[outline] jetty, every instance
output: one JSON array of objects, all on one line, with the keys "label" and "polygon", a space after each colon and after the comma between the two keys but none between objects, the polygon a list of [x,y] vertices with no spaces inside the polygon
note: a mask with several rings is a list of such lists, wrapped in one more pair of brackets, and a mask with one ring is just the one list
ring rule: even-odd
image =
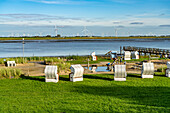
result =
[{"label": "jetty", "polygon": [[149,53],[151,55],[152,54],[161,55],[159,54],[164,55],[170,55],[170,50],[168,49],[164,49],[154,48],[150,48],[138,47],[124,46],[123,45],[123,50],[126,51],[132,51],[130,52],[134,51],[138,51],[140,56],[143,52],[144,54]]}]

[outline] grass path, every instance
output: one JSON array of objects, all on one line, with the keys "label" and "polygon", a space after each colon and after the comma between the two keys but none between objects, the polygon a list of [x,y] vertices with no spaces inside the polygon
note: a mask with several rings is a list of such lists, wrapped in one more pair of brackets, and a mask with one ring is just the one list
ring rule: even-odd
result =
[{"label": "grass path", "polygon": [[80,112],[78,113],[87,112],[163,112],[170,112],[170,79],[166,77],[159,75],[155,76],[154,79],[141,79],[139,75],[129,75],[126,82],[119,82],[113,81],[113,75],[84,75],[84,82],[70,82],[68,76],[60,76],[60,80],[58,84],[52,83],[44,83],[44,77],[24,77],[20,79],[14,79],[10,80],[8,79],[4,80],[0,80],[0,112],[60,112]]}]

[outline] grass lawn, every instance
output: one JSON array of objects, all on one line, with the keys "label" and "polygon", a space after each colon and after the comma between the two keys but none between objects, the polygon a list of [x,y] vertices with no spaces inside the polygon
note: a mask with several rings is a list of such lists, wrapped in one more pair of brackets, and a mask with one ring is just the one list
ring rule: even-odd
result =
[{"label": "grass lawn", "polygon": [[119,82],[113,81],[113,75],[84,75],[84,82],[76,82],[74,83],[69,81],[69,76],[60,76],[60,81],[57,83],[44,83],[44,77],[23,77],[19,79],[8,79],[0,80],[0,112],[60,112],[80,112],[78,113],[87,112],[132,112],[170,112],[170,79],[166,77],[162,76],[163,75],[157,72],[153,79],[144,79],[140,78],[140,75],[135,75],[129,74],[126,82]]}]

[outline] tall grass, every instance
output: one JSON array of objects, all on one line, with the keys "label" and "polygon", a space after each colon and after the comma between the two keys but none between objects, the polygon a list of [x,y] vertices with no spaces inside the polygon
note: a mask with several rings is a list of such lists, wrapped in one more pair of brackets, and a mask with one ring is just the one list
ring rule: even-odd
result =
[{"label": "tall grass", "polygon": [[167,66],[160,68],[157,69],[157,72],[164,72],[165,73],[166,68],[167,70]]},{"label": "tall grass", "polygon": [[60,73],[62,71],[66,72],[70,71],[70,68],[71,64],[69,63],[62,62],[57,64],[58,68],[58,72]]},{"label": "tall grass", "polygon": [[8,68],[1,68],[0,71],[0,79],[6,79],[4,78],[8,79],[15,78],[19,78],[20,77],[22,73],[20,69]]},{"label": "tall grass", "polygon": [[4,64],[8,61],[14,61],[18,64],[27,63],[30,61],[44,61],[45,60],[50,61],[57,62],[61,59],[58,59],[58,57],[38,57],[34,56],[36,57],[25,57],[23,61],[23,57],[9,58],[0,58],[0,64]]},{"label": "tall grass", "polygon": [[[27,58],[24,58],[24,60],[23,59],[22,57],[17,57],[17,58],[0,58],[0,64],[5,64],[7,61],[15,61],[17,64],[26,63],[28,62],[28,59]],[[24,62],[23,62],[24,61]]]}]

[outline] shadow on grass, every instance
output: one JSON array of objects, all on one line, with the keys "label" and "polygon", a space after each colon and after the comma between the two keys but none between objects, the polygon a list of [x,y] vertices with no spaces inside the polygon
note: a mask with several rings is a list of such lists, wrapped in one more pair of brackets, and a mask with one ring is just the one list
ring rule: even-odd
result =
[{"label": "shadow on grass", "polygon": [[166,73],[159,72],[155,72],[154,76],[165,77],[166,77],[165,74]]},{"label": "shadow on grass", "polygon": [[130,77],[141,78],[141,75],[139,74],[127,74],[127,77]]},{"label": "shadow on grass", "polygon": [[35,80],[38,81],[45,82],[45,77],[43,76],[33,76],[35,77],[29,76],[21,76],[22,80],[23,79]]},{"label": "shadow on grass", "polygon": [[167,98],[170,98],[170,88],[168,87],[154,87],[150,86],[146,87],[147,86],[143,87],[137,86],[139,87],[133,86],[122,86],[118,85],[110,86],[90,86],[86,85],[79,87],[78,85],[74,91],[79,93],[83,93],[92,95],[101,96],[108,96],[111,98],[115,98],[115,97],[126,101],[129,104],[134,104],[150,106],[165,107],[169,107],[170,103],[169,99]]},{"label": "shadow on grass", "polygon": [[[84,78],[95,79],[100,79],[104,80],[113,81],[114,79],[114,75],[101,75],[103,76],[97,75],[83,75]],[[104,78],[104,76],[105,76],[105,77]]]},{"label": "shadow on grass", "polygon": [[70,81],[69,77],[65,75],[61,76],[59,76],[59,80],[66,81]]},{"label": "shadow on grass", "polygon": [[[45,77],[43,76],[26,76],[22,75],[21,78],[24,79],[34,80],[38,81],[45,82]],[[67,77],[69,76],[59,76],[59,80],[65,81],[69,81],[71,80]]]}]

